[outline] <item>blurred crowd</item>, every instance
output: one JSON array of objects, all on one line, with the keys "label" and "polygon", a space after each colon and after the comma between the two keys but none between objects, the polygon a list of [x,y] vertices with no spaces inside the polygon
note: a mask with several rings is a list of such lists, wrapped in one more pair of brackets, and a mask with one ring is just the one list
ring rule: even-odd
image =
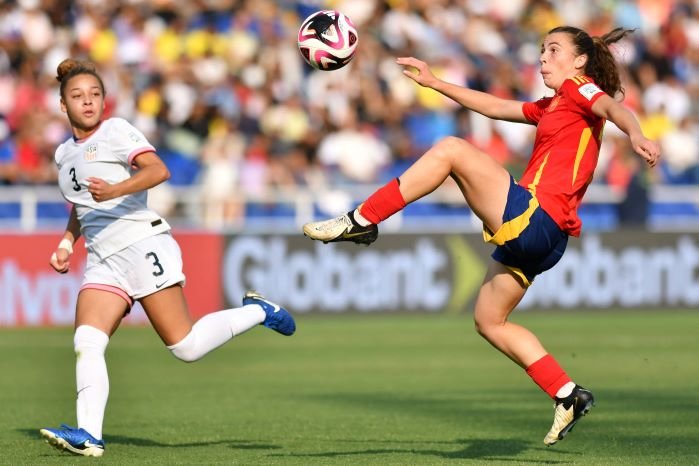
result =
[{"label": "blurred crowd", "polygon": [[[112,3],[98,0],[4,0],[0,8],[0,185],[56,183],[53,155],[56,146],[71,136],[65,116],[60,112],[56,66],[66,57],[89,59],[97,65],[107,87],[107,116],[125,117],[148,137],[172,172],[171,186],[192,186],[202,200],[201,221],[210,227],[241,222],[246,198],[274,198],[274,193],[321,192],[332,187],[379,184],[397,175],[435,141],[449,134],[464,137],[507,166],[516,177],[523,169],[531,149],[534,127],[490,120],[463,109],[433,91],[422,89],[403,76],[394,61],[396,56],[414,56],[428,62],[442,79],[509,98],[532,101],[549,94],[537,73],[541,39],[550,28],[567,23],[599,36],[618,26],[638,30],[613,48],[621,66],[626,105],[637,115],[647,136],[662,143],[662,166],[651,172],[640,164],[619,130],[608,125],[595,183],[606,184],[623,193],[652,183],[695,184],[699,181],[699,0],[512,0],[497,2],[474,0],[278,0],[130,0]],[[360,32],[356,58],[345,68],[330,72],[313,71],[302,59],[296,47],[297,30],[303,19],[318,9],[337,9],[350,17]],[[163,208],[176,205],[164,195]]]}]

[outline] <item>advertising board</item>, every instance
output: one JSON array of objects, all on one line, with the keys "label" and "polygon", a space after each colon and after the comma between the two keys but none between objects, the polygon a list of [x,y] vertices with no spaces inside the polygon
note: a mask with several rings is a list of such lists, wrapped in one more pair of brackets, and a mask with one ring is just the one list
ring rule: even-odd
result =
[{"label": "advertising board", "polygon": [[[192,316],[196,319],[207,313],[224,308],[238,307],[245,290],[254,289],[283,304],[295,313],[470,313],[493,249],[477,234],[384,234],[370,247],[347,244],[322,244],[298,235],[238,235],[222,236],[211,233],[175,232],[182,250],[187,280],[185,292]],[[686,233],[615,232],[600,234],[585,234],[579,239],[572,238],[562,260],[551,270],[539,276],[520,304],[519,309],[562,310],[568,309],[647,308],[682,309],[699,307],[699,235]],[[82,281],[85,253],[81,244],[77,245],[70,273],[56,274],[47,263],[61,234],[34,234],[30,235],[0,235],[0,327],[72,325],[75,303]],[[124,322],[139,325],[148,321],[138,304]]]}]

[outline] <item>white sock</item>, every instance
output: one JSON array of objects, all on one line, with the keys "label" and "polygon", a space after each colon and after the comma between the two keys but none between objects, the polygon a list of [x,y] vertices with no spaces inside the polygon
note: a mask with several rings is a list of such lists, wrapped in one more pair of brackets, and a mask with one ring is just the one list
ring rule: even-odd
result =
[{"label": "white sock", "polygon": [[353,215],[356,222],[361,226],[365,227],[371,225],[371,222],[361,215],[359,208],[358,208],[354,210]]},{"label": "white sock", "polygon": [[192,362],[198,360],[206,354],[227,342],[231,339],[262,323],[266,319],[266,314],[258,304],[250,304],[242,307],[215,312],[204,316],[194,324],[190,333],[179,342],[167,347],[175,357],[186,362]]},{"label": "white sock", "polygon": [[109,336],[97,328],[87,325],[81,325],[76,329],[74,337],[74,347],[76,355],[77,419],[79,428],[83,428],[98,440],[102,438],[102,428],[105,410],[109,393],[109,383],[107,369],[104,354],[109,341]]},{"label": "white sock", "polygon": [[564,398],[570,395],[575,387],[576,385],[575,383],[571,381],[563,385],[557,392],[555,396],[558,398]]}]

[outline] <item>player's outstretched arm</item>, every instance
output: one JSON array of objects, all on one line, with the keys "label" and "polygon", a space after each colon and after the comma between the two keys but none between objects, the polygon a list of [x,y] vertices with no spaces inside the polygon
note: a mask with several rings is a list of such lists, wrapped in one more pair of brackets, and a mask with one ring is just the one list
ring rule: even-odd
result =
[{"label": "player's outstretched arm", "polygon": [[433,89],[458,103],[464,107],[482,114],[490,118],[524,123],[528,123],[522,111],[523,102],[504,99],[489,94],[446,82],[436,77],[425,62],[412,57],[400,57],[396,59],[396,63],[405,67],[403,74],[422,86]]},{"label": "player's outstretched arm", "polygon": [[628,109],[608,95],[604,95],[596,100],[592,106],[593,113],[612,122],[629,136],[634,151],[652,167],[656,165],[660,156],[660,149],[657,143],[646,138],[643,134],[637,119]]}]

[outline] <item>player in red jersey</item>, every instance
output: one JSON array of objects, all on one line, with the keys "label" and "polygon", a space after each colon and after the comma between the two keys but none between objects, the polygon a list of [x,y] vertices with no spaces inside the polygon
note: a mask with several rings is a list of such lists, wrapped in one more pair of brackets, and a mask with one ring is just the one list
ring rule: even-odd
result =
[{"label": "player in red jersey", "polygon": [[632,31],[618,28],[600,37],[594,37],[575,27],[563,26],[552,29],[543,40],[540,59],[541,73],[545,85],[556,94],[533,102],[512,101],[445,82],[435,77],[425,63],[415,58],[398,58],[397,63],[406,67],[403,73],[422,86],[434,89],[465,107],[491,118],[537,125],[533,154],[518,184],[494,159],[462,139],[448,136],[432,147],[403,174],[375,192],[355,210],[336,218],[304,225],[304,235],[323,242],[344,241],[369,244],[378,236],[378,224],[410,203],[432,192],[449,176],[455,180],[472,211],[483,221],[484,238],[496,247],[475,304],[474,317],[476,329],[486,340],[520,366],[555,402],[554,422],[543,443],[550,445],[562,439],[595,402],[592,393],[572,381],[532,332],[507,320],[536,275],[554,266],[562,257],[569,235],[578,236],[582,226],[576,211],[591,180],[597,163],[604,122],[610,120],[627,134],[635,152],[652,167],[659,159],[659,145],[644,136],[635,117],[613,97],[623,93],[616,64],[608,46]]}]

